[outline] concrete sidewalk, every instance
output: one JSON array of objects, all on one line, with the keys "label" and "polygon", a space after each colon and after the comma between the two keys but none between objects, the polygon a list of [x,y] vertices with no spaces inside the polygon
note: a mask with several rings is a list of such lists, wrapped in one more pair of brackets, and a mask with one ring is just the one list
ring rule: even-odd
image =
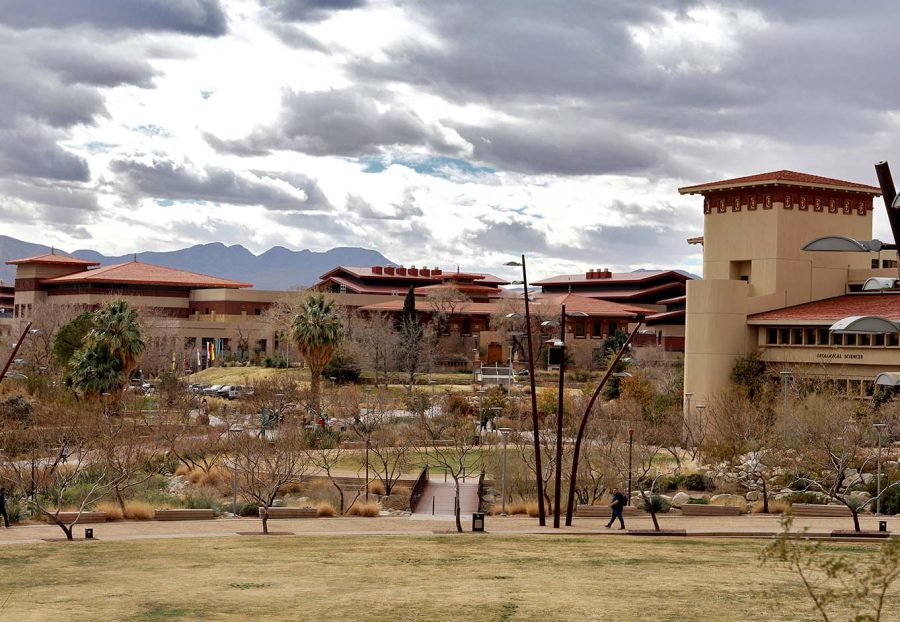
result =
[{"label": "concrete sidewalk", "polygon": [[[361,535],[388,536],[429,536],[456,532],[444,516],[431,519],[419,515],[415,520],[405,517],[294,519],[269,520],[269,531],[290,533],[300,536],[338,536]],[[261,532],[261,521],[255,518],[222,518],[205,521],[125,521],[76,525],[74,535],[83,537],[85,528],[93,528],[95,538],[105,541],[122,541],[161,538],[232,537]],[[768,537],[780,531],[777,516],[752,515],[733,517],[687,517],[659,515],[661,529],[685,530],[688,536],[703,537],[727,536]],[[534,518],[487,516],[486,533],[497,535],[627,535],[627,532],[604,528],[607,518],[576,518],[573,526],[556,529],[539,526]],[[0,545],[40,543],[64,537],[62,532],[56,525],[30,524],[0,530]],[[795,518],[794,531],[807,528],[811,534],[828,535],[833,530],[851,530],[853,526],[851,518]],[[860,524],[863,530],[877,530],[879,520],[887,520],[889,531],[900,535],[900,517],[863,517]],[[626,528],[639,530],[653,529],[650,517],[627,519]],[[464,528],[468,530],[471,524],[471,515],[462,516]],[[548,525],[552,523],[552,517],[548,517]]]}]

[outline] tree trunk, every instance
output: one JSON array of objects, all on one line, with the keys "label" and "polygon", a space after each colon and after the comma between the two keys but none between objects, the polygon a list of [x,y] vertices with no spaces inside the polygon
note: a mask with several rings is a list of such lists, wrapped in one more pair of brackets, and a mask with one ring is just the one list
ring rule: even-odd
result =
[{"label": "tree trunk", "polygon": [[267,523],[268,519],[268,515],[267,511],[263,514],[262,519],[262,530],[264,535],[267,535],[268,533]]},{"label": "tree trunk", "polygon": [[66,525],[60,522],[58,522],[59,527],[61,528],[66,536],[66,539],[70,541],[73,540],[73,533],[74,524],[70,525]]},{"label": "tree trunk", "polygon": [[769,511],[768,496],[766,478],[761,476],[762,482],[763,508],[763,513],[768,515]]},{"label": "tree trunk", "polygon": [[125,508],[125,504],[124,499],[118,487],[116,487],[114,491],[118,505],[119,505],[124,517],[126,509]]},{"label": "tree trunk", "polygon": [[310,409],[314,418],[314,422],[317,422],[320,412],[320,379],[321,373],[319,370],[311,368],[310,393]]},{"label": "tree trunk", "polygon": [[854,529],[856,533],[861,531],[860,527],[859,520],[858,510],[851,507],[852,516],[854,523]]},{"label": "tree trunk", "polygon": [[456,526],[459,533],[463,532],[461,521],[460,494],[460,488],[459,481],[455,479],[455,492],[454,507]]}]

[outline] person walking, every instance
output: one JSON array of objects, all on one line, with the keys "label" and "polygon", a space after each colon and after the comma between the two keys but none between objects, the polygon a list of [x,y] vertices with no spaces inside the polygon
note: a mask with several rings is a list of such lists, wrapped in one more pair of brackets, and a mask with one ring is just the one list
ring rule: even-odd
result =
[{"label": "person walking", "polygon": [[623,511],[627,501],[624,495],[620,492],[618,488],[613,488],[613,494],[610,506],[611,510],[611,516],[609,522],[605,525],[609,529],[617,518],[620,523],[620,529],[625,529],[623,515]]},{"label": "person walking", "polygon": [[6,492],[5,488],[0,488],[0,516],[2,516],[6,528],[10,528],[10,523],[7,510],[7,505]]}]

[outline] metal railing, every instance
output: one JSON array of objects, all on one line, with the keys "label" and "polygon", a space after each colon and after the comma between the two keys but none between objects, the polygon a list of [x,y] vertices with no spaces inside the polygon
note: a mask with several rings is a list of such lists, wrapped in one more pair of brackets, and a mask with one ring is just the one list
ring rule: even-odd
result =
[{"label": "metal railing", "polygon": [[415,512],[416,507],[422,496],[429,479],[429,468],[427,464],[425,466],[417,479],[412,489],[410,497],[410,512]]}]

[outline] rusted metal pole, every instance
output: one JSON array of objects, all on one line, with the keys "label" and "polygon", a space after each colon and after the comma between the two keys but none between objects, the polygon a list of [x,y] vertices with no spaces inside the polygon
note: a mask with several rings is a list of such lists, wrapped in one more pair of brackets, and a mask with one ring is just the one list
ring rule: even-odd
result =
[{"label": "rusted metal pole", "polygon": [[632,340],[642,325],[639,321],[617,353],[593,394],[583,414],[576,437],[573,454],[566,519],[566,525],[571,527],[574,510],[575,489],[577,482],[577,473],[580,449],[587,422],[594,404],[602,389],[614,371],[615,367],[628,348]]},{"label": "rusted metal pole", "polygon": [[3,368],[2,372],[0,372],[0,383],[4,379],[7,372],[18,352],[24,340],[30,332],[33,323],[29,321],[20,337],[13,348],[12,352],[8,358]]},{"label": "rusted metal pole", "polygon": [[561,306],[560,327],[560,342],[561,340],[558,388],[558,400],[555,477],[554,496],[554,507],[553,528],[560,528],[561,497],[561,488],[563,444],[562,440],[564,407],[564,391],[566,360],[565,333],[566,310],[565,303]]},{"label": "rusted metal pole", "polygon": [[[882,161],[875,164],[875,168],[876,172],[882,192],[882,197],[885,205],[890,227],[892,232],[894,244],[900,244],[900,210],[892,206],[896,197],[896,192],[889,165],[887,161]],[[900,277],[900,262],[898,262],[898,277]]]},{"label": "rusted metal pole", "polygon": [[528,363],[532,410],[533,435],[535,458],[536,485],[538,501],[539,521],[539,526],[545,526],[546,522],[543,485],[541,453],[534,368],[534,358],[532,332],[525,255],[522,253],[521,260],[523,279],[525,310],[526,332],[528,351]]}]

